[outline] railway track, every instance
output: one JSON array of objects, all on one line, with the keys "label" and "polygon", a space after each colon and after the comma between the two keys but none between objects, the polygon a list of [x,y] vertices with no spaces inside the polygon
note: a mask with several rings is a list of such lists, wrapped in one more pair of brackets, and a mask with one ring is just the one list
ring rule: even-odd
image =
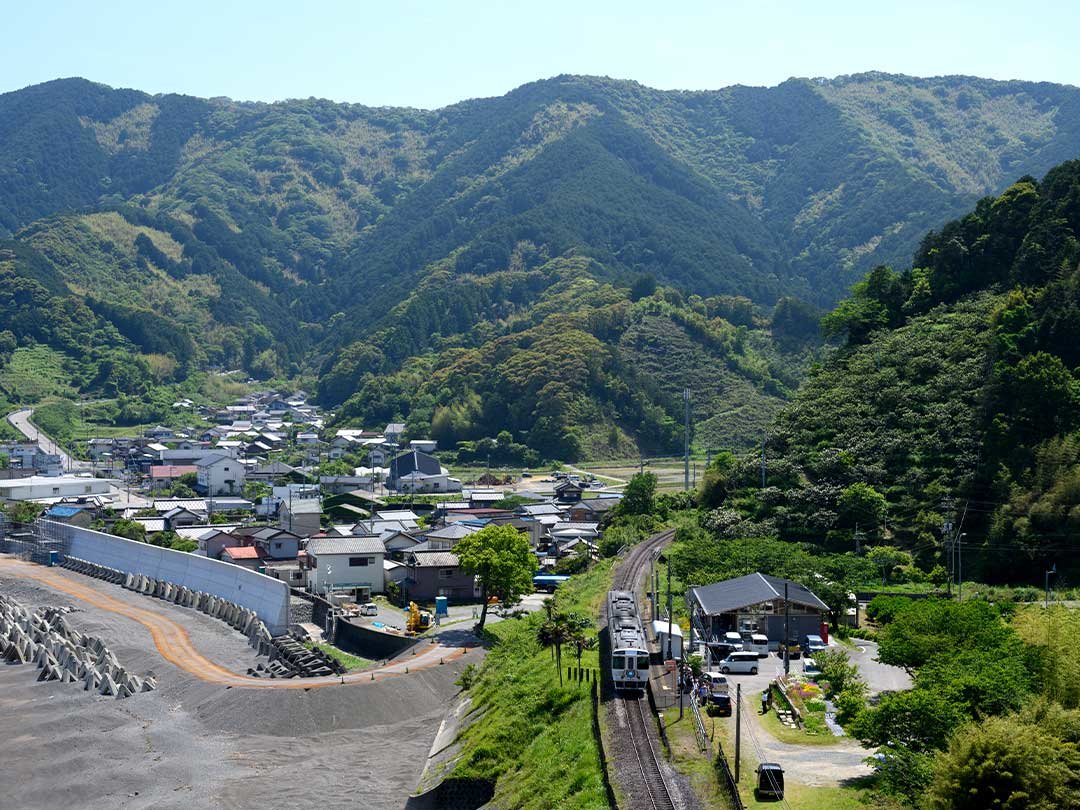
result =
[{"label": "railway track", "polygon": [[[645,790],[644,795],[638,794],[637,800],[631,799],[629,807],[634,808],[641,807],[650,810],[675,810],[673,791],[664,773],[657,750],[656,737],[656,724],[648,713],[648,699],[647,695],[631,696],[616,694],[616,701],[620,703],[627,719],[629,740]],[[639,587],[642,576],[655,552],[673,539],[675,531],[669,530],[655,535],[631,549],[614,579],[614,588],[633,592],[636,598],[640,598]]]},{"label": "railway track", "polygon": [[629,722],[629,735],[636,754],[639,767],[652,810],[674,810],[675,806],[671,790],[660,766],[659,759],[653,744],[653,724],[651,718],[646,716],[647,696],[632,698],[624,697],[619,699],[623,702]]}]

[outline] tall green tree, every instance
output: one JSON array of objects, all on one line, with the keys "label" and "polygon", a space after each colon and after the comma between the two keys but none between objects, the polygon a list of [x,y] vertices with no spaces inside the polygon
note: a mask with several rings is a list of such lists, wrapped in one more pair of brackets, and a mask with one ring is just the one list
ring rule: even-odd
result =
[{"label": "tall green tree", "polygon": [[636,474],[632,477],[624,489],[623,497],[618,507],[620,515],[638,515],[651,514],[655,508],[655,499],[657,483],[657,476],[650,472]]},{"label": "tall green tree", "polygon": [[523,595],[532,591],[532,579],[537,569],[537,561],[525,536],[510,525],[490,525],[462,539],[454,548],[454,553],[458,556],[462,570],[477,577],[481,586],[482,610],[477,626],[478,631],[482,630],[486,621],[489,596],[496,596],[505,604],[512,604],[518,601]]}]

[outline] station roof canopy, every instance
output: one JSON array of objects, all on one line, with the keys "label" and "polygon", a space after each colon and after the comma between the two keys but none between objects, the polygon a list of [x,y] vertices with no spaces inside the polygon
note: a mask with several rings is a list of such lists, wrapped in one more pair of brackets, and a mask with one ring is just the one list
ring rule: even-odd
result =
[{"label": "station roof canopy", "polygon": [[807,588],[796,582],[756,572],[745,576],[691,589],[692,598],[696,600],[706,615],[718,615],[761,603],[784,598],[784,587],[788,586],[788,600],[792,603],[824,611],[828,610],[827,605]]}]

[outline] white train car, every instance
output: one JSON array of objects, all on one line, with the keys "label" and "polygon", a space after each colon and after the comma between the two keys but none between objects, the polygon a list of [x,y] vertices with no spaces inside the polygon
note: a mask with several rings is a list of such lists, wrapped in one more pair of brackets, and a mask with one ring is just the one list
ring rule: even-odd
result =
[{"label": "white train car", "polygon": [[609,592],[608,611],[608,623],[611,651],[610,674],[616,690],[645,690],[649,676],[649,652],[645,633],[633,593],[627,591],[613,590]]}]

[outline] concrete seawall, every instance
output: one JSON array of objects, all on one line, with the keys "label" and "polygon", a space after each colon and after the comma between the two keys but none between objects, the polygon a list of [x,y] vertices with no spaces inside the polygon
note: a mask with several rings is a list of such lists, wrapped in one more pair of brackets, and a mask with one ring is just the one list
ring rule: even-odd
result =
[{"label": "concrete seawall", "polygon": [[48,534],[61,540],[67,555],[128,573],[142,575],[222,598],[253,611],[274,636],[286,632],[289,624],[289,589],[286,583],[241,567],[200,556],[129,540],[89,529],[46,521]]}]

